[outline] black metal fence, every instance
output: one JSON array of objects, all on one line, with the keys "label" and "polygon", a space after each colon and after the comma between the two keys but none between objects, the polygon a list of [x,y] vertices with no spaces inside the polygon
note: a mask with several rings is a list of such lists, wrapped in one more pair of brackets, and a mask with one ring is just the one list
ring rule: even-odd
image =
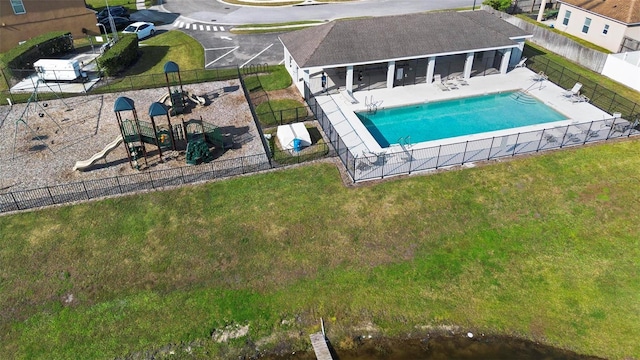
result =
[{"label": "black metal fence", "polygon": [[607,88],[593,80],[570,70],[561,65],[550,60],[539,56],[535,56],[535,50],[528,47],[525,50],[524,56],[528,57],[526,64],[528,68],[536,72],[542,72],[547,76],[549,80],[561,87],[566,89],[570,89],[578,82],[583,84],[580,93],[588,98],[593,105],[608,113],[620,113],[622,118],[633,119],[640,117],[640,104],[626,98]]},{"label": "black metal fence", "polygon": [[354,181],[358,181],[382,178],[393,175],[410,174],[417,171],[434,170],[476,162],[485,161],[550,150],[583,145],[589,143],[640,135],[640,127],[637,122],[631,123],[625,120],[610,118],[612,119],[601,120],[508,135],[419,149],[414,149],[409,146],[402,151],[380,154],[364,154],[353,158],[352,174]]},{"label": "black metal fence", "polygon": [[[167,80],[164,73],[137,75],[122,77],[103,77],[102,72],[87,72],[88,81],[84,81],[80,77],[74,81],[48,81],[44,83],[38,84],[38,77],[34,70],[11,70],[13,77],[9,76],[3,69],[1,75],[6,86],[10,88],[21,82],[24,90],[16,91],[5,90],[0,92],[0,105],[8,105],[8,99],[13,103],[26,102],[31,95],[34,88],[38,86],[38,99],[45,100],[59,97],[64,98],[87,95],[156,88],[167,86]],[[180,72],[180,77],[183,84],[187,84],[234,79],[239,77],[240,72],[238,66],[229,66],[210,69],[184,70]],[[73,78],[73,71],[67,70],[56,70],[47,75],[52,78],[67,79]],[[70,92],[68,89],[70,84],[76,84],[80,91]],[[169,79],[170,85],[176,85],[177,79],[170,73]],[[262,68],[252,68],[244,71],[260,71]],[[94,80],[98,80],[95,84],[91,83]]]},{"label": "black metal fence", "polygon": [[312,113],[311,115],[306,107],[295,107],[295,108],[272,110],[257,113],[257,116],[261,124],[266,128],[281,125],[307,121],[315,119]]},{"label": "black metal fence", "polygon": [[220,160],[195,166],[188,166],[171,169],[142,172],[136,174],[76,182],[33,189],[10,192],[0,194],[0,212],[14,211],[94,199],[107,196],[129,194],[142,191],[207,181],[216,179],[266,170],[271,168],[268,157],[264,154],[258,154],[225,160]]},{"label": "black metal fence", "polygon": [[[242,74],[249,74],[253,71],[264,72],[264,67],[255,67],[241,71],[235,66],[236,76],[240,81],[265,151],[264,153],[223,160],[218,160],[194,166],[186,166],[163,170],[147,171],[134,174],[55,185],[34,189],[16,191],[5,193],[0,193],[0,213],[23,210],[94,199],[108,196],[121,195],[182,185],[202,182],[297,164],[331,155],[331,148],[325,143],[320,141],[297,152],[277,149],[270,146],[267,142],[257,117],[250,93],[246,86]],[[211,81],[205,77],[197,77],[203,81]],[[150,76],[151,79],[157,79],[157,76]]]},{"label": "black metal fence", "polygon": [[[402,147],[402,151],[388,152],[377,154],[355,154],[351,152],[336,130],[311,91],[307,102],[336,152],[354,182],[382,178],[393,175],[410,174],[416,171],[434,170],[445,167],[457,166],[479,161],[483,161],[573,146],[583,145],[587,143],[640,135],[640,107],[635,103],[598,84],[575,73],[551,61],[536,61],[530,61],[530,67],[536,71],[543,71],[549,76],[549,80],[565,88],[571,88],[575,82],[583,82],[583,94],[591,95],[593,104],[601,109],[610,113],[618,113],[611,118],[595,121],[575,122],[570,125],[528,132],[426,148],[414,148],[410,145]],[[331,115],[345,118],[344,114],[339,115],[337,110]]]}]

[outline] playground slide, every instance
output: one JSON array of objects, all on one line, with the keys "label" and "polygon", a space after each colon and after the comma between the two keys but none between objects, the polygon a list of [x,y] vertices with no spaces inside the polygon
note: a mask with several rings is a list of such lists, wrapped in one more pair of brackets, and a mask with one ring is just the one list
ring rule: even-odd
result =
[{"label": "playground slide", "polygon": [[93,165],[97,161],[104,158],[113,150],[118,147],[123,140],[120,135],[110,143],[106,145],[104,149],[90,157],[89,159],[82,161],[77,161],[73,168],[74,172],[76,170],[84,171]]}]

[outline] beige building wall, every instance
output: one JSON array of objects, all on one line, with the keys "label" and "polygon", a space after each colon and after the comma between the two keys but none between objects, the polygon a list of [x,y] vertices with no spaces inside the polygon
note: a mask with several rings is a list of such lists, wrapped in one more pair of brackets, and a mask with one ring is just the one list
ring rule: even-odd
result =
[{"label": "beige building wall", "polygon": [[[560,7],[556,21],[555,28],[590,42],[614,52],[618,52],[623,38],[626,33],[628,28],[623,24],[600,16],[596,14],[590,13],[578,8],[572,7],[562,4]],[[582,32],[585,21],[588,17],[592,20],[587,33]],[[563,24],[567,9],[571,12],[568,25]],[[609,27],[606,34],[602,33],[606,25],[610,26]]]},{"label": "beige building wall", "polygon": [[86,7],[85,0],[22,0],[26,12],[22,14],[15,14],[11,4],[10,0],[0,0],[0,52],[4,52],[16,46],[21,42],[50,31],[64,31],[71,32],[74,38],[84,37],[83,28],[92,34],[98,33],[95,13]]},{"label": "beige building wall", "polygon": [[628,27],[626,32],[625,35],[630,38],[640,41],[640,24],[637,25],[632,27]]}]

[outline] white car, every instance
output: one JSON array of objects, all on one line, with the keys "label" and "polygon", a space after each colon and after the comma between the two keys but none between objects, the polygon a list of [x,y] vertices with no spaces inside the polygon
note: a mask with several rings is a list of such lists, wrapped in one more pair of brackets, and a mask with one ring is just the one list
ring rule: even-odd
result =
[{"label": "white car", "polygon": [[137,34],[138,39],[142,39],[149,36],[153,36],[156,32],[154,24],[146,22],[135,22],[126,27],[121,33],[125,33]]}]

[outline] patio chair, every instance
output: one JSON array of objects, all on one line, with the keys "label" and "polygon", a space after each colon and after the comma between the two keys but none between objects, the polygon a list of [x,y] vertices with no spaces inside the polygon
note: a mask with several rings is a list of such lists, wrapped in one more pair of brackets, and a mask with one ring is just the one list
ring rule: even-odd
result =
[{"label": "patio chair", "polygon": [[376,153],[368,150],[364,150],[363,149],[362,154],[364,158],[370,165],[375,166],[380,166],[385,164],[385,162],[386,152],[384,152]]},{"label": "patio chair", "polygon": [[574,86],[573,86],[571,90],[567,90],[563,92],[563,96],[567,97],[571,97],[577,95],[579,95],[579,93],[583,85],[582,83],[578,82],[576,82]]},{"label": "patio chair", "polygon": [[578,103],[587,102],[587,104],[590,100],[589,98],[584,95],[578,94],[577,94],[569,97],[569,100],[573,103]]},{"label": "patio chair", "polygon": [[554,135],[547,133],[548,134],[544,134],[544,138],[547,143],[550,144],[554,144],[558,142],[558,140]]},{"label": "patio chair", "polygon": [[515,65],[514,68],[521,68],[526,67],[526,64],[525,64],[528,59],[527,57],[523,57],[518,64]]},{"label": "patio chair", "polygon": [[533,81],[539,82],[543,81],[548,80],[548,76],[542,71],[538,72],[540,73],[535,74],[532,78]]},{"label": "patio chair", "polygon": [[468,86],[469,84],[463,76],[457,76],[456,79],[458,83],[462,86]]},{"label": "patio chair", "polygon": [[435,74],[434,77],[434,83],[440,90],[444,91],[448,91],[450,90],[444,83],[442,79],[440,74]]}]

